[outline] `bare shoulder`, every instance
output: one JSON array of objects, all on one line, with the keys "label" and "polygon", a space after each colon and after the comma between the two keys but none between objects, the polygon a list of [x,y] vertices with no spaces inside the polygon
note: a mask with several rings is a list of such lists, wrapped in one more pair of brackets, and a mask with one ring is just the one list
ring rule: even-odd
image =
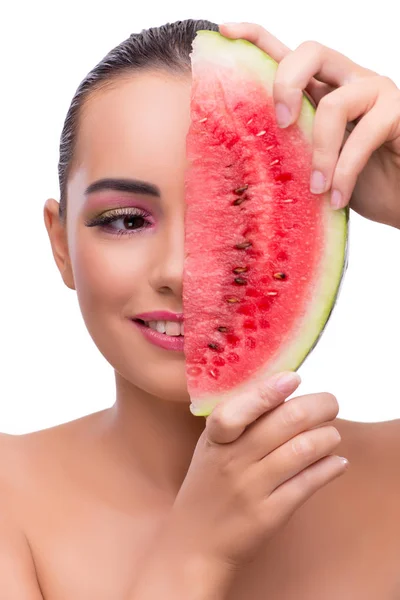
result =
[{"label": "bare shoulder", "polygon": [[91,438],[99,428],[97,426],[102,416],[105,411],[100,411],[72,421],[41,430],[19,435],[0,433],[0,491],[7,495],[16,507],[24,504],[32,493],[44,493],[65,475],[70,465],[78,462],[85,445],[89,447],[91,442]]},{"label": "bare shoulder", "polygon": [[367,505],[370,501],[370,507],[377,511],[385,511],[388,519],[396,521],[400,534],[400,523],[398,519],[398,507],[400,503],[400,471],[399,467],[400,455],[400,419],[380,422],[358,422],[336,419],[334,423],[343,438],[338,452],[350,460],[350,469],[342,480],[344,486],[348,486],[353,497],[364,497]]},{"label": "bare shoulder", "polygon": [[400,452],[400,419],[378,422],[360,422],[336,419],[334,424],[341,434],[344,447],[349,450],[354,458],[358,461],[367,460],[370,466],[379,465],[381,469],[389,468],[390,462],[393,466],[398,460]]}]

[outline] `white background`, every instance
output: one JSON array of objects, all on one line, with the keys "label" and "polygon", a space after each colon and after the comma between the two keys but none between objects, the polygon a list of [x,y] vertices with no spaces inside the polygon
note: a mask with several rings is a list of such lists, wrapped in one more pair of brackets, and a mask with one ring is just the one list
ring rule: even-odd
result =
[{"label": "white background", "polygon": [[[113,370],[96,348],[84,326],[75,293],[64,286],[53,259],[43,220],[43,205],[47,197],[59,198],[57,171],[59,138],[66,113],[75,90],[88,71],[112,48],[131,34],[145,28],[188,18],[204,18],[219,23],[229,21],[247,21],[260,23],[293,49],[304,40],[317,40],[342,52],[361,64],[390,77],[400,85],[398,20],[393,12],[393,0],[380,0],[379,4],[342,0],[323,2],[319,0],[274,2],[270,0],[178,2],[170,0],[159,2],[82,2],[8,2],[3,10],[0,36],[1,76],[0,112],[1,128],[1,344],[0,432],[22,433],[56,425],[112,405],[115,396]],[[352,212],[350,264],[338,304],[321,341],[300,371],[303,379],[300,393],[329,391],[337,395],[340,406],[339,418],[360,421],[381,421],[400,418],[399,369],[400,308],[400,231],[368,222]]]}]

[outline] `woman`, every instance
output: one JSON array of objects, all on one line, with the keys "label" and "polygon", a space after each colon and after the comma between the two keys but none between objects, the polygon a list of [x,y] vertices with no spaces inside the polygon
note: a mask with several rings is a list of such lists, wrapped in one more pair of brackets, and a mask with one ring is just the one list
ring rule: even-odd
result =
[{"label": "woman", "polygon": [[[400,420],[366,424],[337,419],[338,403],[331,394],[313,394],[284,401],[299,385],[298,375],[286,373],[273,377],[238,412],[234,402],[217,406],[206,422],[190,413],[182,351],[164,350],[145,339],[132,320],[144,312],[169,311],[167,316],[152,315],[154,321],[166,319],[166,335],[181,334],[182,294],[185,139],[189,123],[191,45],[197,29],[219,29],[214,23],[188,20],[141,32],[114,49],[83,81],[72,102],[62,134],[59,170],[61,195],[59,204],[52,198],[45,203],[44,216],[53,254],[65,284],[76,291],[85,323],[96,345],[116,372],[116,402],[111,408],[47,430],[22,436],[1,436],[0,597],[15,600],[70,600],[244,599],[393,600],[400,596],[400,539],[398,458],[400,449]],[[274,90],[278,122],[285,127],[298,118],[302,89],[306,90],[318,106],[315,124],[312,192],[332,191],[332,203],[336,208],[347,205],[368,218],[400,229],[400,92],[395,83],[312,41],[292,52],[261,27],[246,23],[220,27],[222,35],[249,39],[280,62]],[[337,455],[349,458],[350,471]]]}]

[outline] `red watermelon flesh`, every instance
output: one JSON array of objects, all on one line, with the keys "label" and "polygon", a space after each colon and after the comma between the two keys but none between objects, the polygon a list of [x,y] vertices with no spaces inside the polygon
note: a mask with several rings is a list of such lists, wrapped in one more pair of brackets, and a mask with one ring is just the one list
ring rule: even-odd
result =
[{"label": "red watermelon flesh", "polygon": [[256,47],[245,40],[230,40],[215,32],[199,31],[193,44],[192,69],[191,123],[187,138],[187,153],[190,165],[186,175],[185,254],[183,303],[184,307],[186,372],[193,414],[207,416],[218,402],[229,395],[246,394],[269,375],[280,370],[296,370],[315,345],[328,319],[335,301],[346,264],[348,210],[332,211],[328,196],[314,195],[309,190],[312,151],[311,140],[314,109],[304,97],[302,115],[297,123],[285,130],[277,127],[271,88],[278,64]]}]

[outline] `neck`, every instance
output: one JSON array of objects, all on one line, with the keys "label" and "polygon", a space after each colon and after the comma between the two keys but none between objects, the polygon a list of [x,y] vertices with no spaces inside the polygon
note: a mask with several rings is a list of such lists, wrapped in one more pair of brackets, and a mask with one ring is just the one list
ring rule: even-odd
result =
[{"label": "neck", "polygon": [[146,485],[154,486],[154,490],[175,498],[182,484],[190,465],[197,442],[205,426],[205,418],[193,416],[189,410],[189,397],[171,401],[156,397],[133,386],[116,373],[117,393],[116,401],[109,413],[108,440],[113,452],[117,452],[119,460],[129,461],[134,473],[145,480]]}]

